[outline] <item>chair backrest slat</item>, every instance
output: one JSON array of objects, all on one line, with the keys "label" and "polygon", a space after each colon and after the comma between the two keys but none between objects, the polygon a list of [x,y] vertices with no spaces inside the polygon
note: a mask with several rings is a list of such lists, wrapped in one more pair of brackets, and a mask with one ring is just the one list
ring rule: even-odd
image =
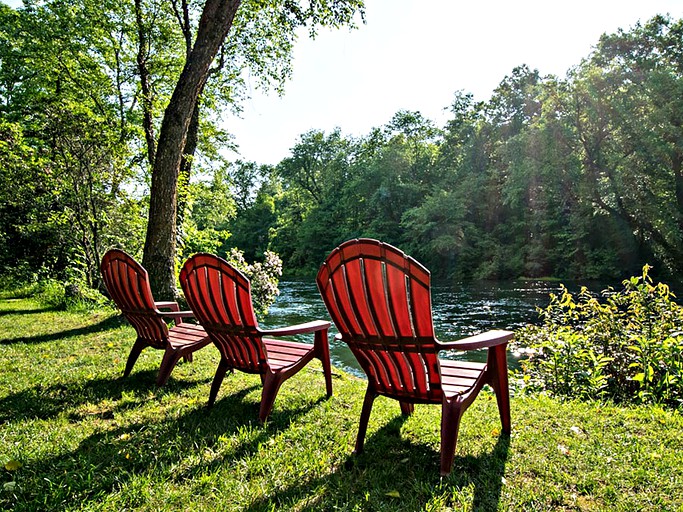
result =
[{"label": "chair backrest slat", "polygon": [[366,292],[375,324],[381,337],[393,337],[397,335],[399,330],[395,322],[394,315],[390,315],[390,306],[388,299],[386,276],[382,264],[379,260],[369,259],[364,261],[364,268],[365,286]]},{"label": "chair backrest slat", "polygon": [[147,272],[138,262],[122,250],[112,249],[104,255],[101,265],[101,270],[104,283],[111,297],[126,318],[134,328],[139,338],[156,347],[165,348],[168,340],[168,327],[161,317],[157,314]]},{"label": "chair backrest slat", "polygon": [[362,263],[360,259],[356,259],[346,263],[344,273],[349,301],[350,311],[358,327],[357,331],[353,334],[369,337],[377,336],[377,332],[369,314],[368,305],[365,294],[365,288],[363,280]]},{"label": "chair backrest slat", "polygon": [[347,342],[378,391],[389,395],[424,400],[436,400],[442,394],[436,342],[434,335],[431,309],[430,272],[416,261],[390,245],[369,239],[350,240],[332,251],[318,272],[317,283],[329,313],[340,332],[343,340]]},{"label": "chair backrest slat", "polygon": [[249,280],[225,260],[210,254],[199,253],[188,259],[183,266],[180,273],[180,282],[187,301],[199,321],[230,366],[244,371],[261,373],[265,371],[267,363],[267,354],[260,335],[252,304]]}]

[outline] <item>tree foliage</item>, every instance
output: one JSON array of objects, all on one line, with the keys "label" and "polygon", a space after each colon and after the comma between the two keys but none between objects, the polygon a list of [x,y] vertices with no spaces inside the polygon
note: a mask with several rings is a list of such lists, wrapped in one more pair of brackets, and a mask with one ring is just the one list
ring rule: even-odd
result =
[{"label": "tree foliage", "polygon": [[[145,216],[151,215],[146,231],[148,248],[143,256],[158,292],[158,275],[163,274],[167,290],[174,287],[175,246],[223,248],[229,236],[227,219],[233,210],[226,208],[224,221],[208,227],[201,219],[203,202],[212,203],[217,212],[223,203],[231,203],[227,188],[218,187],[219,175],[209,187],[190,183],[190,165],[203,175],[222,174],[227,164],[220,152],[231,144],[220,115],[227,107],[237,112],[251,85],[246,82],[247,73],[256,78],[258,86],[280,90],[291,73],[291,50],[301,28],[313,35],[319,26],[337,27],[349,23],[362,8],[362,1],[327,2],[237,1],[138,0],[93,2],[89,0],[36,2],[27,0],[19,10],[0,5],[0,100],[3,134],[23,142],[7,151],[8,176],[20,172],[26,195],[40,200],[13,209],[10,188],[2,199],[8,221],[1,227],[4,239],[23,239],[30,248],[23,252],[8,250],[4,263],[25,261],[32,272],[41,271],[63,278],[75,268],[87,285],[97,284],[100,255],[110,246],[119,245],[139,256]],[[27,233],[45,232],[46,249]],[[51,180],[32,179],[32,173]],[[184,216],[195,211],[195,219]]]},{"label": "tree foliage", "polygon": [[[441,127],[417,112],[403,110],[365,135],[349,137],[339,127],[329,132],[313,129],[296,138],[290,155],[273,168],[250,162],[227,162],[222,151],[233,143],[219,117],[227,109],[238,110],[247,92],[246,71],[257,78],[257,85],[280,91],[291,72],[291,51],[298,35],[322,27],[351,23],[361,1],[315,3],[252,0],[240,3],[227,37],[216,45],[192,108],[183,104],[187,125],[171,170],[171,181],[178,178],[170,197],[179,206],[158,217],[172,250],[155,259],[164,274],[195,250],[227,255],[237,246],[248,261],[264,261],[271,250],[281,256],[285,274],[312,276],[328,251],[346,239],[363,236],[382,239],[412,253],[441,279],[500,278],[553,276],[568,279],[618,278],[639,272],[645,263],[654,263],[661,277],[677,279],[683,267],[683,21],[660,16],[626,30],[604,35],[590,54],[564,77],[546,76],[522,64],[505,76],[487,101],[477,101],[465,91],[455,93],[446,123]],[[0,5],[0,228],[2,273],[43,274],[97,284],[99,256],[114,244],[141,256],[155,163],[160,158],[163,118],[196,42],[206,2],[143,0],[93,2],[89,0],[28,2],[18,11]],[[155,202],[168,196],[151,191]]]},{"label": "tree foliage", "polygon": [[659,16],[642,25],[602,37],[594,51],[561,80],[520,65],[503,79],[488,102],[476,102],[467,92],[456,93],[446,125],[440,130],[418,112],[399,111],[387,124],[357,139],[342,136],[339,128],[328,134],[314,130],[303,134],[277,169],[284,194],[277,199],[269,244],[283,255],[286,270],[312,274],[328,250],[343,240],[356,236],[375,237],[400,246],[423,261],[438,276],[456,278],[558,277],[579,279],[618,278],[637,271],[645,262],[655,262],[662,276],[681,276],[683,182],[681,171],[683,141],[681,118],[683,111],[682,22]]}]

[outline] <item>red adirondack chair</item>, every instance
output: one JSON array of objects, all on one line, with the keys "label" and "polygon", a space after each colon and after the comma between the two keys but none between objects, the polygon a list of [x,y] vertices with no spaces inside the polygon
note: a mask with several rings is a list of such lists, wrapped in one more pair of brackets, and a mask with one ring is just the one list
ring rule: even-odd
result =
[{"label": "red adirondack chair", "polygon": [[[191,311],[179,311],[178,303],[170,301],[155,302],[152,295],[147,271],[136,261],[122,250],[112,249],[104,255],[101,265],[103,279],[110,296],[136,331],[137,337],[127,360],[124,376],[129,375],[142,350],[147,347],[164,350],[164,354],[156,382],[157,386],[163,386],[167,381],[178,360],[182,357],[187,361],[192,361],[192,353],[209,344],[210,340],[201,326],[183,321],[183,318],[195,316]],[[169,329],[164,318],[173,320],[175,325]],[[160,311],[165,308],[171,311]]]},{"label": "red adirondack chair", "polygon": [[[403,414],[411,414],[416,403],[442,404],[441,435],[441,475],[448,475],[452,466],[461,416],[485,384],[490,384],[496,394],[503,433],[510,434],[510,415],[506,352],[506,346],[514,333],[506,331],[491,331],[454,342],[442,343],[435,338],[432,319],[429,271],[415,260],[392,246],[372,239],[359,239],[346,242],[332,251],[318,272],[317,284],[328,311],[340,334],[336,336],[348,344],[368,378],[368,385],[361,414],[355,452],[362,452],[368,422],[374,400],[379,394],[398,400]],[[488,348],[487,363],[479,363],[440,359],[437,354],[442,350],[471,350]]]},{"label": "red adirondack chair", "polygon": [[[264,330],[259,328],[253,309],[249,280],[226,261],[214,255],[199,253],[186,260],[180,272],[180,282],[186,298],[197,318],[222,354],[210,391],[209,406],[213,405],[227,369],[236,369],[249,373],[260,375],[263,386],[259,417],[263,423],[269,415],[281,384],[304,367],[312,358],[318,358],[322,362],[328,397],[332,395],[331,372],[327,334],[330,323],[325,321],[315,321],[274,330]],[[314,344],[310,344],[281,340],[274,340],[269,337],[289,336],[304,333],[314,333]]]}]

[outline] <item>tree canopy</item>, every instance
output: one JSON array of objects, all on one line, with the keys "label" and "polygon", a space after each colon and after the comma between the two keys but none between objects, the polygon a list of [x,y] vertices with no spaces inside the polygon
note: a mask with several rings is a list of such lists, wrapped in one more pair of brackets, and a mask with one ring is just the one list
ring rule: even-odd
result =
[{"label": "tree canopy", "polygon": [[[265,86],[280,92],[291,71],[291,48],[302,29],[349,24],[362,8],[361,2],[294,2],[284,1],[202,2],[143,0],[94,3],[90,0],[29,2],[17,11],[0,4],[0,274],[24,277],[51,275],[98,285],[98,263],[104,250],[117,245],[140,257],[147,236],[146,264],[171,277],[180,259],[200,250],[227,255],[237,246],[250,261],[262,260],[273,251],[281,256],[285,275],[313,275],[327,252],[346,239],[366,235],[397,245],[419,259],[438,277],[452,279],[491,279],[552,276],[568,279],[616,278],[636,274],[646,262],[668,278],[683,275],[683,21],[661,16],[600,38],[593,51],[561,78],[521,65],[504,76],[488,101],[477,101],[465,91],[455,92],[446,123],[441,127],[417,112],[400,110],[384,124],[359,137],[345,136],[342,127],[327,133],[314,129],[295,137],[291,154],[274,167],[225,159],[223,149],[233,144],[219,113],[226,108],[238,110],[245,95],[244,72],[249,68]],[[227,37],[215,39],[215,57],[206,59],[203,76],[194,86],[195,100],[183,100],[184,135],[164,140],[164,120],[173,115],[173,97],[199,38],[206,7],[235,7]],[[159,235],[172,250],[157,254],[147,218],[164,223]],[[175,182],[175,190],[159,193],[154,184],[160,173]],[[165,143],[175,151],[172,163],[158,171]],[[157,202],[168,207],[174,201],[176,206],[154,214]]]}]

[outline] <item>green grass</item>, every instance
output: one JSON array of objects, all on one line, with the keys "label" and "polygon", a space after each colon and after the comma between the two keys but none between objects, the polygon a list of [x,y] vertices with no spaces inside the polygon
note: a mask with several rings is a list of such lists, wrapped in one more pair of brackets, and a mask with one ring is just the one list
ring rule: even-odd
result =
[{"label": "green grass", "polygon": [[238,373],[226,377],[213,410],[205,406],[218,355],[213,345],[197,353],[193,364],[179,364],[165,388],[153,386],[162,353],[146,349],[128,379],[119,377],[134,337],[132,329],[113,312],[79,313],[46,310],[30,299],[0,300],[0,510],[371,510],[683,510],[683,420],[679,414],[654,407],[621,408],[597,403],[561,402],[544,397],[512,397],[513,435],[500,438],[497,410],[493,396],[485,391],[464,416],[452,475],[439,477],[439,406],[417,406],[413,417],[402,418],[397,402],[379,397],[370,420],[365,454],[351,456],[365,386],[364,382],[336,370],[333,398],[326,400],[320,366],[313,365],[285,383],[265,426],[257,422],[260,387],[259,377]]}]

